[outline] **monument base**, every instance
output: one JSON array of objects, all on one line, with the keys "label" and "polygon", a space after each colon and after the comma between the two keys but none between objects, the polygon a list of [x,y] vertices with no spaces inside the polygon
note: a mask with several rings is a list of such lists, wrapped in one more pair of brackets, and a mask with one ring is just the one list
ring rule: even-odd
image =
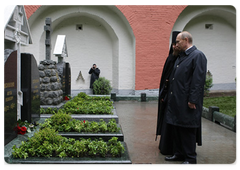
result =
[{"label": "monument base", "polygon": [[59,109],[67,102],[63,101],[65,102],[62,102],[57,105],[40,105],[40,108],[46,109],[49,108],[55,108]]}]

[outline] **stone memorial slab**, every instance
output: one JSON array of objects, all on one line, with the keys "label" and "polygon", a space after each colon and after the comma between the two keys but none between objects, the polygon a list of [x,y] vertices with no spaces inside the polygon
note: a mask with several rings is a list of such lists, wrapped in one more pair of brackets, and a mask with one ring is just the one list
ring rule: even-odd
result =
[{"label": "stone memorial slab", "polygon": [[66,81],[65,87],[65,91],[66,95],[71,95],[71,71],[70,64],[68,63],[66,63],[66,72],[65,76],[66,80],[65,83]]},{"label": "stone memorial slab", "polygon": [[33,55],[28,53],[22,53],[21,56],[21,90],[23,93],[23,105],[21,108],[21,120],[23,121],[27,120],[28,122],[32,122],[36,121],[40,119],[40,83],[39,72],[36,61]]},{"label": "stone memorial slab", "polygon": [[70,64],[65,62],[61,62],[56,64],[57,66],[58,74],[61,79],[62,88],[63,94],[64,96],[71,95],[71,75]]},{"label": "stone memorial slab", "polygon": [[9,50],[5,50],[5,54],[4,73],[4,146],[17,136],[17,133],[15,128],[17,124],[17,51]]},{"label": "stone memorial slab", "polygon": [[64,96],[71,95],[71,75],[70,64],[66,62],[64,62],[64,58],[68,57],[67,47],[66,40],[66,35],[58,35],[57,38],[55,45],[53,54],[57,57],[58,57],[58,62],[57,67],[59,74],[59,75],[61,78],[62,88],[63,94]]},{"label": "stone memorial slab", "polygon": [[22,5],[7,5],[4,11],[4,49],[8,49],[17,50],[17,119],[21,119],[21,111],[22,99],[21,84],[20,80],[21,78],[20,71],[21,73],[20,67],[21,61],[20,63],[21,46],[25,46],[29,44],[32,44],[32,40],[29,26],[27,17],[25,11],[24,6]]},{"label": "stone memorial slab", "polygon": [[62,85],[61,90],[62,88],[63,94],[64,97],[65,95],[65,90],[66,80],[65,76],[66,72],[66,63],[64,62],[59,62],[61,63],[57,63],[56,65],[58,73],[59,78],[60,76],[60,81]]}]

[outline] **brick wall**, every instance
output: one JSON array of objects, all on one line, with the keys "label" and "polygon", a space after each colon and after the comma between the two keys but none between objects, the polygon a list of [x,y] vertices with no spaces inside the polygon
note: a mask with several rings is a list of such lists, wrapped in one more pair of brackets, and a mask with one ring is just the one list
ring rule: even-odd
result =
[{"label": "brick wall", "polygon": [[[169,47],[169,39],[171,32],[173,26],[177,18],[186,6],[159,6],[157,5],[153,6],[149,6],[144,5],[140,6],[117,6],[118,9],[124,14],[132,28],[136,39],[136,65],[135,86],[135,90],[154,89],[159,88],[159,83],[163,66],[168,55]],[[26,14],[28,19],[40,6],[25,5]]]},{"label": "brick wall", "polygon": [[129,22],[133,30],[136,40],[136,65],[135,86],[135,90],[154,89],[159,88],[159,83],[163,66],[168,55],[169,49],[169,39],[171,32],[173,26],[177,18],[182,11],[186,6],[117,6],[119,9],[125,16]]}]

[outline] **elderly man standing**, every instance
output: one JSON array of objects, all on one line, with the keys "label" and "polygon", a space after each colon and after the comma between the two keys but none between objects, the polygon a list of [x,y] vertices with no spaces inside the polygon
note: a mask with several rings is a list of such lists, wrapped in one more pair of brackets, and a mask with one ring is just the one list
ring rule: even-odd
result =
[{"label": "elderly man standing", "polygon": [[164,66],[162,73],[160,84],[159,92],[158,111],[157,127],[156,132],[156,141],[157,139],[157,135],[161,135],[159,146],[160,153],[164,155],[169,155],[173,154],[173,147],[172,130],[172,126],[166,123],[165,119],[166,119],[165,113],[167,104],[167,95],[169,78],[173,69],[174,64],[178,56],[179,52],[177,48],[176,47],[176,39],[177,35],[181,32],[177,31],[173,31],[172,34],[172,43],[170,47],[169,54],[169,55],[166,60]]},{"label": "elderly man standing", "polygon": [[168,103],[166,115],[166,122],[173,126],[173,131],[174,155],[169,157],[164,158],[167,161],[183,161],[184,164],[197,164],[196,143],[201,146],[201,116],[203,103],[204,87],[206,74],[207,60],[204,54],[192,45],[192,35],[187,32],[181,32],[176,39],[176,46],[181,52],[174,65],[172,73],[169,79],[170,87],[168,91]]}]

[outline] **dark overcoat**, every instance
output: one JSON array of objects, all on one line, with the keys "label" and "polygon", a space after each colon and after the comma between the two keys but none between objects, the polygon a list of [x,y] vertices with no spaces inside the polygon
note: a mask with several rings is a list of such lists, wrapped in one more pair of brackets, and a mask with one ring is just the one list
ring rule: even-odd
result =
[{"label": "dark overcoat", "polygon": [[92,67],[89,71],[89,74],[91,74],[90,84],[90,88],[93,88],[93,85],[94,81],[98,79],[99,78],[100,70],[101,69],[95,68],[97,69],[92,69]]},{"label": "dark overcoat", "polygon": [[[198,128],[197,135],[197,141],[198,145],[201,145],[201,119],[203,102],[204,88],[205,80],[206,76],[207,62],[205,55],[194,46],[181,54],[176,61],[171,75],[169,79],[170,87],[168,91],[168,105],[166,115],[166,122],[169,124],[182,127],[193,128]],[[188,102],[194,103],[196,105],[196,109],[190,109],[188,106]]]},{"label": "dark overcoat", "polygon": [[[173,68],[175,61],[177,57],[175,56],[171,53],[166,60],[162,73],[161,79],[160,82],[159,92],[158,107],[158,115],[157,124],[156,135],[161,135],[163,119],[164,117],[164,112],[167,101],[167,92],[164,91],[167,91],[167,85],[166,80],[168,80]],[[164,102],[161,102],[161,99],[164,99]]]},{"label": "dark overcoat", "polygon": [[[173,154],[173,145],[172,130],[171,126],[166,123],[165,118],[165,113],[167,102],[168,81],[170,75],[172,71],[177,56],[175,56],[171,53],[168,57],[165,63],[162,74],[160,84],[159,92],[158,109],[157,125],[156,134],[156,139],[154,140],[157,140],[157,135],[161,135],[161,137],[159,145],[159,149],[161,153],[165,155],[169,155]],[[160,100],[164,99],[164,101],[163,102]]]}]

